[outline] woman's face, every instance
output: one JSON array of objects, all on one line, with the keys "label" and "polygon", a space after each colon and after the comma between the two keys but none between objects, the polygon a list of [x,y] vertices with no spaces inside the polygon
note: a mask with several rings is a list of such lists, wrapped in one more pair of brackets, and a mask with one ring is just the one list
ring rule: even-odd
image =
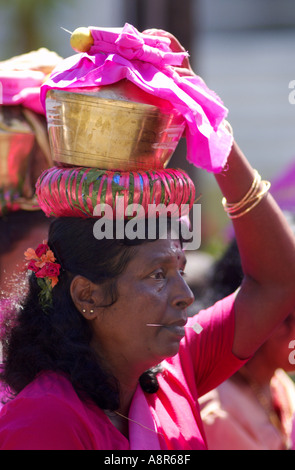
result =
[{"label": "woman's face", "polygon": [[136,254],[127,266],[124,272],[117,281],[118,299],[112,306],[105,308],[95,320],[94,329],[94,340],[103,356],[108,362],[121,362],[123,366],[130,366],[136,363],[143,371],[156,364],[165,358],[175,355],[178,351],[180,342],[184,334],[184,326],[187,320],[186,309],[193,301],[193,295],[183,277],[186,260],[179,241],[168,239],[162,239],[147,243],[136,248]]}]

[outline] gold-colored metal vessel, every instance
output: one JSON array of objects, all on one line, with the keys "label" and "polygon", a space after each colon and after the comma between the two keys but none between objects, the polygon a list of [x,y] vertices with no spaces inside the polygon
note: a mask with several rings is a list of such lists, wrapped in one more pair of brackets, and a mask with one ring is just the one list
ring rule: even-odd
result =
[{"label": "gold-colored metal vessel", "polygon": [[38,115],[32,111],[21,106],[1,106],[0,108],[0,216],[6,211],[22,209],[27,210],[38,210],[38,205],[34,195],[36,181],[41,172],[53,165],[51,157],[45,121],[44,117]]},{"label": "gold-colored metal vessel", "polygon": [[143,170],[164,168],[168,163],[185,129],[185,122],[183,116],[175,110],[169,102],[158,98],[141,90],[129,81],[124,80],[109,86],[100,87],[90,91],[83,89],[72,92],[61,90],[49,90],[46,97],[46,109],[49,138],[53,160],[56,165],[94,167],[103,169],[120,170]]},{"label": "gold-colored metal vessel", "polygon": [[10,107],[0,106],[0,189],[5,190],[8,188],[18,188],[23,184],[29,163],[30,156],[34,143],[35,136],[31,128],[26,121],[19,107]]}]

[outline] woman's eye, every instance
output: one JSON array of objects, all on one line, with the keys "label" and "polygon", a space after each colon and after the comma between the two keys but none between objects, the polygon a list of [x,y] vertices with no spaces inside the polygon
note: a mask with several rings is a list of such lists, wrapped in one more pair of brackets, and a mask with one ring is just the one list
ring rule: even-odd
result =
[{"label": "woman's eye", "polygon": [[160,280],[165,279],[165,275],[163,271],[162,270],[158,270],[160,271],[157,271],[151,274],[151,278],[152,278],[156,280]]}]

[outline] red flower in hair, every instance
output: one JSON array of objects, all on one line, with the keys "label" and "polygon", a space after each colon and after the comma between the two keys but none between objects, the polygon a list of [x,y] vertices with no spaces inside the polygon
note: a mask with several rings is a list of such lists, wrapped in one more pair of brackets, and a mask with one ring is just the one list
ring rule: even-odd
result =
[{"label": "red flower in hair", "polygon": [[31,270],[36,273],[39,269],[36,265],[36,261],[31,260],[28,265],[27,269],[30,270]]},{"label": "red flower in hair", "polygon": [[53,263],[47,262],[43,267],[36,272],[36,277],[41,278],[49,277],[50,278],[57,277],[60,273],[60,265],[56,263]]},{"label": "red flower in hair", "polygon": [[41,290],[40,295],[40,300],[45,309],[51,302],[51,291],[54,286],[58,283],[58,277],[60,273],[61,264],[55,263],[56,259],[53,252],[50,249],[46,241],[43,241],[43,243],[38,245],[36,250],[29,248],[25,253],[25,257],[27,261],[29,261],[27,268],[35,273],[39,285]]},{"label": "red flower in hair", "polygon": [[41,244],[39,244],[35,251],[36,254],[38,258],[41,258],[42,255],[46,254],[46,253],[49,249],[48,245],[43,243]]}]

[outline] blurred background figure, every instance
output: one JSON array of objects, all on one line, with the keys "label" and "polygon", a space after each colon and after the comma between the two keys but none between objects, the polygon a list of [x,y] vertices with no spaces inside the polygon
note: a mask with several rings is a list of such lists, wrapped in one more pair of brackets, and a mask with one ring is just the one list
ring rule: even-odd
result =
[{"label": "blurred background figure", "polygon": [[[287,373],[295,372],[295,365],[290,363],[289,357],[290,353],[289,344],[295,337],[295,311],[273,332],[271,337],[266,341],[249,361],[235,375],[199,400],[202,411],[201,415],[203,421],[209,449],[214,450],[280,450],[289,449],[291,445],[291,438],[292,420],[295,409],[295,388],[293,382]],[[213,267],[204,304],[213,302],[233,292],[239,287],[242,277],[241,264],[235,239],[230,244],[224,255]]]},{"label": "blurred background figure", "polygon": [[[295,338],[295,310],[273,333],[248,362],[234,376],[200,399],[201,413],[208,442],[209,449],[228,450],[283,450],[292,448],[292,426],[295,409],[295,389],[294,382],[295,364],[290,359],[290,345]],[[222,256],[208,269],[207,278],[199,299],[199,306],[203,308],[236,291],[240,286],[242,279],[241,262],[235,238],[229,242]],[[292,161],[272,182],[271,191],[285,215],[294,234],[295,234],[295,165]],[[227,234],[231,238],[231,227]]]},{"label": "blurred background figure", "polygon": [[41,172],[51,166],[52,162],[47,133],[46,122],[39,96],[40,86],[61,58],[57,54],[44,48],[0,62],[0,76],[2,105],[0,107],[0,298],[7,297],[7,293],[17,286],[13,274],[19,271],[23,253],[29,241],[34,244],[34,240],[40,240],[45,235],[48,221],[40,210],[35,198],[35,183]]},{"label": "blurred background figure", "polygon": [[49,220],[40,209],[35,198],[35,183],[41,172],[51,166],[52,162],[44,113],[39,98],[40,87],[44,80],[61,58],[57,54],[43,48],[0,62],[1,105],[0,110],[0,314],[3,314],[6,308],[18,303],[19,295],[26,281],[23,271],[24,252],[28,246],[34,245],[46,237]]}]

